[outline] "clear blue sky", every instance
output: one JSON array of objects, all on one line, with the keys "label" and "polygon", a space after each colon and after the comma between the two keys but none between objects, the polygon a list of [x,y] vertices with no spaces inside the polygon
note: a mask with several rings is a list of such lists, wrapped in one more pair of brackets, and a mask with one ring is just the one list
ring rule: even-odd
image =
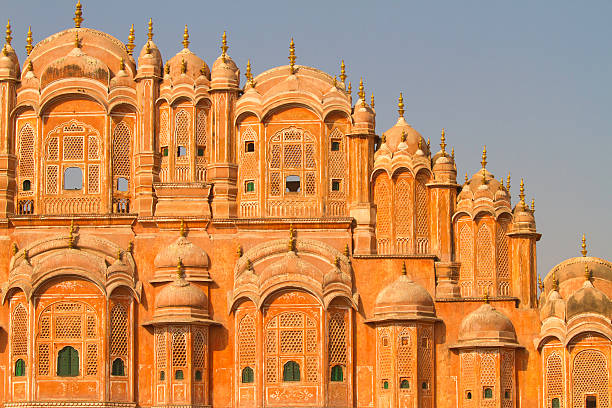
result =
[{"label": "clear blue sky", "polygon": [[[343,57],[354,88],[363,75],[368,96],[373,90],[376,98],[377,132],[382,133],[396,122],[397,93],[404,92],[407,121],[437,145],[441,127],[447,128],[447,142],[455,148],[460,180],[478,170],[483,143],[487,145],[490,170],[498,177],[511,171],[513,199],[516,203],[520,176],[525,178],[528,199],[536,197],[536,221],[543,236],[538,246],[539,274],[544,274],[564,258],[578,255],[581,233],[586,232],[590,255],[612,259],[612,214],[612,140],[611,135],[612,39],[612,2],[608,1],[307,1],[102,1],[84,0],[84,26],[103,30],[126,42],[130,24],[135,23],[138,51],[142,47],[148,18],[153,16],[156,42],[166,60],[180,50],[184,23],[190,25],[191,49],[211,64],[218,55],[222,30],[228,30],[229,53],[243,71],[249,57],[255,74],[287,62],[289,38],[294,36],[299,64],[313,66],[336,75]],[[35,41],[71,26],[75,1],[1,0],[0,19],[12,18],[14,44],[23,63],[26,28],[31,23]]]}]

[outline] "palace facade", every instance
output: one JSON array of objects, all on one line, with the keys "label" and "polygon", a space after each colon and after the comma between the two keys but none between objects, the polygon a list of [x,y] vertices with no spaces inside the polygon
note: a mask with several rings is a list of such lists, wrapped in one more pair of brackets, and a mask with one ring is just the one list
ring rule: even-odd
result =
[{"label": "palace facade", "polygon": [[152,22],[142,51],[135,55],[133,27],[126,44],[103,32],[82,27],[82,9],[78,3],[74,26],[34,44],[29,30],[24,63],[18,61],[9,26],[0,59],[0,402],[5,407],[345,407],[475,408],[479,407],[608,408],[611,400],[612,263],[588,256],[584,240],[581,254],[554,266],[537,288],[536,243],[541,237],[521,179],[519,201],[512,204],[509,179],[497,179],[487,169],[485,148],[480,171],[458,183],[454,150],[448,151],[443,131],[439,150],[406,122],[401,95],[397,123],[381,135],[376,134],[374,100],[367,100],[362,82],[354,104],[343,63],[338,77],[296,63],[295,46],[291,41],[289,63],[254,76],[247,65],[244,85],[223,36],[221,54],[210,67],[190,50],[187,26],[178,53],[165,61],[153,40]]}]

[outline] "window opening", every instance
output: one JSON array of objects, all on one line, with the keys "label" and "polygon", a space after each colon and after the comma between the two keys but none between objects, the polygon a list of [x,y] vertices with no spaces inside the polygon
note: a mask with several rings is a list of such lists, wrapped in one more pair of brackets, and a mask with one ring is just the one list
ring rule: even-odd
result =
[{"label": "window opening", "polygon": [[506,399],[510,399],[510,390],[505,390],[504,394],[504,398]]},{"label": "window opening", "polygon": [[586,408],[597,408],[597,401],[595,396],[587,396],[586,399]]},{"label": "window opening", "polygon": [[168,147],[163,147],[162,150],[162,156],[166,157],[170,154],[169,153]]},{"label": "window opening", "polygon": [[402,379],[400,383],[400,389],[409,389],[410,387],[410,385],[409,380],[405,379]]},{"label": "window opening", "polygon": [[255,184],[253,180],[249,180],[245,181],[245,191],[248,192],[254,192],[255,190]]},{"label": "window opening", "polygon": [[484,391],[484,397],[485,399],[489,399],[493,398],[493,390],[490,388],[485,388]]},{"label": "window opening", "polygon": [[124,362],[121,358],[117,358],[113,361],[112,366],[112,370],[111,375],[114,376],[125,376],[125,371]]},{"label": "window opening", "polygon": [[31,189],[31,181],[29,180],[24,180],[22,186],[22,191],[30,191]]},{"label": "window opening", "polygon": [[560,402],[559,398],[553,398],[551,402],[551,407],[554,408],[560,408]]},{"label": "window opening", "polygon": [[253,152],[255,151],[254,142],[252,141],[248,141],[246,142],[245,143],[245,152]]},{"label": "window opening", "polygon": [[20,377],[25,376],[25,361],[22,359],[18,359],[15,363],[15,377]]},{"label": "window opening", "polygon": [[165,379],[165,371],[161,370],[163,371],[160,371],[159,375],[159,379],[160,381],[164,381]]},{"label": "window opening", "polygon": [[331,151],[339,151],[340,149],[340,142],[338,141],[332,141],[331,144]]},{"label": "window opening", "polygon": [[202,147],[198,147],[197,150],[197,156],[201,157],[204,156],[204,150],[206,150]]},{"label": "window opening", "polygon": [[331,381],[336,382],[342,382],[343,380],[343,367],[340,365],[336,365],[332,367],[331,374]]},{"label": "window opening", "polygon": [[128,191],[128,180],[126,179],[127,178],[121,177],[117,179],[117,191],[125,192]]},{"label": "window opening", "polygon": [[466,394],[466,399],[470,400],[472,399],[472,395],[471,391],[468,391]]},{"label": "window opening", "polygon": [[64,190],[82,190],[83,186],[83,172],[81,168],[77,167],[67,167],[64,172]]},{"label": "window opening", "polygon": [[332,185],[331,187],[332,191],[340,191],[340,187],[341,181],[338,179],[333,179],[332,181]]},{"label": "window opening", "polygon": [[384,380],[382,386],[383,384],[383,389],[388,389],[389,387],[389,382],[386,380]]},{"label": "window opening", "polygon": [[202,371],[200,370],[196,370],[195,373],[195,380],[197,381],[201,381],[202,379]]},{"label": "window opening", "polygon": [[284,364],[283,369],[283,381],[292,382],[300,381],[300,368],[297,362],[289,361]]},{"label": "window opening", "polygon": [[177,151],[177,157],[183,157],[187,155],[187,150],[185,146],[178,146]]},{"label": "window opening", "polygon": [[57,375],[61,377],[75,377],[79,375],[79,358],[78,351],[74,348],[70,346],[66,346],[60,350],[58,354]]},{"label": "window opening", "polygon": [[182,380],[184,379],[184,375],[182,370],[178,369],[180,370],[176,370],[175,375],[175,379],[178,380]]},{"label": "window opening", "polygon": [[252,368],[247,366],[248,367],[243,368],[241,378],[241,382],[244,383],[253,383],[254,381],[254,373]]},{"label": "window opening", "polygon": [[426,382],[422,382],[422,389],[426,390],[427,388],[428,390],[428,383]]},{"label": "window opening", "polygon": [[300,192],[301,188],[300,183],[300,177],[296,175],[291,175],[286,177],[286,192]]}]

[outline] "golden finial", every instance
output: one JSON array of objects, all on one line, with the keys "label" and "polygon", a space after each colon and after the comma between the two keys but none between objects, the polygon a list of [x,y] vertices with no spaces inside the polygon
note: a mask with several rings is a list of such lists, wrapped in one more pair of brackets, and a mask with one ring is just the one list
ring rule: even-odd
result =
[{"label": "golden finial", "polygon": [[185,58],[182,58],[181,67],[181,73],[184,74],[187,72],[187,62],[183,59]]},{"label": "golden finial", "polygon": [[467,185],[468,181],[468,175],[466,171],[465,176],[465,182]]},{"label": "golden finial", "polygon": [[506,189],[510,192],[511,187],[510,180],[511,182],[511,177],[509,172],[507,178],[507,180]]},{"label": "golden finial", "polygon": [[346,69],[345,65],[344,60],[341,60],[341,68],[340,79],[344,84],[347,77],[346,73]]},{"label": "golden finial", "polygon": [[253,265],[252,261],[248,258],[247,257],[246,264],[246,269],[250,271],[253,271]]},{"label": "golden finial", "polygon": [[75,33],[74,47],[76,48],[80,48],[80,40],[78,36],[78,32]]},{"label": "golden finial", "polygon": [[117,260],[121,260],[122,256],[122,252],[121,250],[117,250],[116,257]]},{"label": "golden finial", "polygon": [[151,52],[151,50],[150,43],[147,41],[145,50],[146,54],[150,54]]},{"label": "golden finial", "polygon": [[504,181],[503,177],[500,177],[500,181],[499,190],[505,191],[504,182]]},{"label": "golden finial", "polygon": [[372,109],[374,109],[375,103],[374,95],[372,92],[371,97],[371,105]]},{"label": "golden finial", "polygon": [[556,274],[557,273],[553,272],[552,277],[552,290],[557,291],[559,290],[559,281],[556,276]]},{"label": "golden finial", "polygon": [[179,279],[183,279],[185,276],[184,270],[184,266],[181,258],[179,258],[177,264],[177,276]]},{"label": "golden finial", "polygon": [[8,21],[7,19],[6,32],[6,37],[5,35],[6,44],[10,46],[12,38],[11,34],[12,32],[10,22],[10,18]]},{"label": "golden finial", "polygon": [[290,224],[289,233],[288,250],[291,251],[295,251],[295,231],[292,224]]},{"label": "golden finial", "polygon": [[290,53],[288,58],[290,62],[290,70],[291,74],[294,74],[295,70],[294,67],[296,59],[295,52],[295,44],[292,36],[290,43]]},{"label": "golden finial", "polygon": [[123,56],[120,60],[120,70],[125,70],[125,62]]},{"label": "golden finial", "polygon": [[253,76],[251,71],[251,67],[250,58],[247,62],[247,66],[246,69],[245,76],[248,82],[252,87],[253,85]]},{"label": "golden finial", "polygon": [[544,285],[542,281],[541,276],[538,276],[538,287],[541,293],[544,289]]},{"label": "golden finial", "polygon": [[33,71],[33,64],[31,60],[28,60],[27,70],[29,71]]},{"label": "golden finial", "polygon": [[338,256],[336,256],[334,260],[334,265],[336,268],[340,268],[340,257]]},{"label": "golden finial", "polygon": [[485,169],[486,168],[487,160],[486,161],[487,157],[486,145],[484,145],[482,154],[481,159],[481,164],[483,169]]},{"label": "golden finial", "polygon": [[128,51],[128,55],[133,55],[133,51],[135,47],[135,42],[134,44],[135,36],[134,25],[132,24],[130,29],[129,32],[128,38],[128,42],[126,45],[126,47]]},{"label": "golden finial", "polygon": [[8,52],[6,44],[5,44],[2,49],[2,54],[5,56],[9,55],[8,54]]},{"label": "golden finial", "polygon": [[454,161],[455,158],[455,152],[454,147],[452,147],[451,152],[451,156]]},{"label": "golden finial", "polygon": [[24,248],[23,251],[23,256],[25,261],[29,263],[29,252],[27,248]]},{"label": "golden finial", "polygon": [[[401,140],[401,142],[405,142],[406,140],[406,135],[405,131],[402,131]],[[419,142],[420,144],[420,140],[419,138]]]},{"label": "golden finial", "polygon": [[152,18],[150,18],[148,24],[148,32],[147,37],[148,35],[148,41],[152,41],[153,39],[153,25]]},{"label": "golden finial", "polygon": [[83,20],[82,15],[82,6],[80,2],[80,0],[77,1],[75,12],[75,16],[73,19],[75,24],[75,28],[80,28]]},{"label": "golden finial", "polygon": [[347,244],[345,244],[344,252],[344,256],[348,258],[349,258],[350,254],[350,250],[348,242]]},{"label": "golden finial", "polygon": [[227,38],[226,31],[224,31],[222,37],[222,44],[221,48],[222,52],[222,56],[221,56],[224,63],[226,62],[226,53],[228,49],[227,42]]},{"label": "golden finial", "polygon": [[239,242],[237,245],[236,254],[237,254],[239,258],[243,255],[243,249],[241,244]]},{"label": "golden finial", "polygon": [[583,233],[581,247],[581,251],[580,251],[583,257],[586,257],[587,255],[586,237]]},{"label": "golden finial", "polygon": [[427,143],[428,150],[430,150],[430,139],[428,136]]},{"label": "golden finial", "polygon": [[27,56],[29,56],[33,48],[32,43],[32,35],[31,26],[29,26],[27,35],[26,40],[26,47]]},{"label": "golden finial", "polygon": [[74,219],[72,219],[69,231],[69,236],[68,240],[69,246],[70,248],[74,248],[75,244],[75,239],[74,234],[76,230],[75,227],[74,223]]},{"label": "golden finial", "polygon": [[134,242],[132,241],[131,240],[128,244],[127,253],[128,251],[131,255],[133,252],[134,246]]},{"label": "golden finial", "polygon": [[186,237],[186,228],[184,220],[182,218],[180,226],[179,233],[181,237]]},{"label": "golden finial", "polygon": [[167,61],[164,67],[164,70],[166,74],[169,74],[170,72],[170,66],[169,61]]},{"label": "golden finial", "polygon": [[336,87],[337,87],[338,83],[337,82],[337,77],[338,76],[334,75],[333,80],[333,86]]},{"label": "golden finial", "polygon": [[524,208],[525,206],[525,196],[524,192],[525,192],[524,186],[524,182],[523,178],[521,178],[520,187],[520,195],[519,193],[520,201],[520,205],[521,203]]},{"label": "golden finial", "polygon": [[445,138],[445,129],[443,128],[441,132],[441,140],[440,144],[442,153],[445,157],[446,156],[445,147],[446,147]]},{"label": "golden finial", "polygon": [[189,36],[188,27],[186,23],[184,29],[183,39],[182,43],[185,49],[187,49],[189,45],[190,41],[189,40]]},{"label": "golden finial", "polygon": [[592,271],[588,269],[588,264],[585,264],[585,280],[590,281],[592,277]]},{"label": "golden finial", "polygon": [[359,89],[358,94],[359,98],[365,102],[365,95],[364,88],[363,79],[362,77],[360,78]]},{"label": "golden finial", "polygon": [[400,94],[398,100],[398,112],[400,117],[403,117],[405,112],[404,107],[403,95],[400,91]]},{"label": "golden finial", "polygon": [[[419,138],[418,143],[418,150],[422,150],[422,143],[423,139],[421,138]],[[403,137],[404,135],[404,141],[406,140],[406,136],[404,133]]]},{"label": "golden finial", "polygon": [[203,64],[203,65],[200,69],[200,71],[199,71],[202,76],[205,76],[206,74],[206,72],[207,68],[205,64]]},{"label": "golden finial", "polygon": [[536,199],[532,198],[531,205],[531,210],[533,214],[535,211],[535,200]]},{"label": "golden finial", "polygon": [[386,135],[383,133],[381,136],[381,144],[385,144],[386,142]]},{"label": "golden finial", "polygon": [[18,247],[16,243],[14,241],[12,244],[12,253],[13,255],[17,254],[18,250]]},{"label": "golden finial", "polygon": [[404,261],[402,265],[402,269],[401,271],[402,275],[405,275],[403,276],[407,275],[406,265]]}]

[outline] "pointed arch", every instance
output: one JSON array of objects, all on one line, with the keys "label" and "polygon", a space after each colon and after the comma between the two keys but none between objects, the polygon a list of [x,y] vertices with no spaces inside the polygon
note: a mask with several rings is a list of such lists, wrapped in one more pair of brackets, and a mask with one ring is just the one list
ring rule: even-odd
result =
[{"label": "pointed arch", "polygon": [[494,262],[493,238],[491,229],[487,223],[481,222],[476,235],[476,276],[478,292],[478,295],[484,295],[485,293],[492,294],[491,287],[493,283],[495,267]]},{"label": "pointed arch", "polygon": [[413,253],[413,237],[414,201],[413,194],[414,178],[410,172],[405,171],[399,174],[395,180],[394,193],[394,207],[393,212],[395,219],[394,218],[396,253]]},{"label": "pointed arch", "polygon": [[460,281],[461,295],[464,297],[472,296],[473,292],[474,276],[474,269],[473,260],[474,256],[473,249],[473,237],[472,224],[469,219],[464,222],[458,223],[459,232],[458,247],[459,262],[461,263],[460,268]]},{"label": "pointed arch", "polygon": [[376,207],[376,228],[377,254],[390,254],[394,252],[393,238],[392,211],[393,195],[391,181],[386,172],[379,173],[374,182],[374,200]]}]

